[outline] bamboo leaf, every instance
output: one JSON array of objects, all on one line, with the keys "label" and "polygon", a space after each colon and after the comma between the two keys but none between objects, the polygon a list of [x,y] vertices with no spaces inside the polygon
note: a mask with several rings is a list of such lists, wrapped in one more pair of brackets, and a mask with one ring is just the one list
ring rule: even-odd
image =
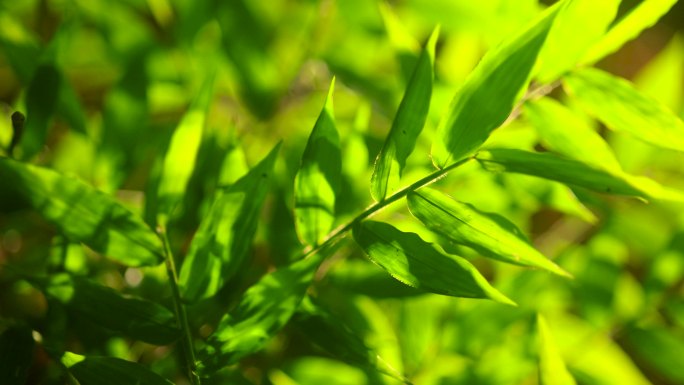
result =
[{"label": "bamboo leaf", "polygon": [[544,98],[525,104],[525,115],[531,122],[549,148],[563,155],[605,170],[618,172],[622,170],[612,150],[602,137],[584,121],[567,108],[550,98]]},{"label": "bamboo leaf", "polygon": [[433,245],[422,240],[417,234],[403,232],[386,223],[371,221],[364,221],[355,226],[353,230],[354,239],[372,261],[387,271],[391,276],[407,285],[431,292],[450,296],[472,298],[487,298],[503,303],[514,305],[512,301],[489,284],[485,278],[466,260],[460,257],[446,254],[436,249]]},{"label": "bamboo leaf", "polygon": [[208,339],[205,348],[200,352],[198,357],[200,361],[198,368],[204,374],[209,374],[223,367],[236,363],[242,358],[258,351],[287,323],[297,309],[306,292],[322,259],[320,252],[319,253],[268,274],[263,277],[246,291],[235,309],[223,317],[216,330]]},{"label": "bamboo leaf", "polygon": [[129,211],[113,198],[74,178],[65,177],[54,171],[4,158],[0,160],[0,177],[7,192],[28,203],[46,219],[56,225],[65,236],[74,241],[82,242],[104,255],[129,266],[157,265],[163,261],[163,249],[160,239],[141,219]]},{"label": "bamboo leaf", "polygon": [[539,337],[539,376],[541,385],[577,385],[571,374],[569,373],[553,339],[551,332],[544,317],[538,314],[537,319],[537,325]]},{"label": "bamboo leaf", "polygon": [[48,295],[56,299],[80,316],[88,319],[100,326],[136,339],[153,344],[162,345],[170,344],[180,337],[180,330],[176,325],[176,320],[173,313],[157,303],[137,298],[124,297],[114,290],[97,284],[83,278],[73,277],[66,274],[59,274],[40,284]]},{"label": "bamboo leaf", "polygon": [[30,159],[40,151],[45,143],[52,118],[57,108],[59,97],[59,91],[63,80],[58,70],[52,64],[43,64],[36,69],[26,92],[26,113],[27,117],[24,136],[21,145],[23,159]]},{"label": "bamboo leaf", "polygon": [[619,49],[626,43],[637,37],[642,31],[652,26],[676,4],[678,0],[644,0],[639,4],[608,31],[604,37],[588,51],[582,61],[583,64],[592,64],[613,53]]},{"label": "bamboo leaf", "polygon": [[684,343],[679,336],[670,329],[659,327],[642,328],[630,327],[626,332],[626,338],[631,349],[648,367],[655,370],[673,383],[680,383],[684,382],[684,372],[681,370],[684,364]]},{"label": "bamboo leaf", "polygon": [[432,92],[432,86],[434,75],[434,67],[435,47],[439,32],[436,28],[432,33],[418,60],[407,88],[394,119],[390,132],[377,158],[371,180],[371,194],[376,201],[380,201],[397,189],[407,159],[413,150],[418,136],[422,130],[426,120],[429,109]]},{"label": "bamboo leaf", "polygon": [[558,6],[554,6],[526,30],[487,53],[470,75],[452,102],[448,113],[439,126],[432,146],[431,155],[435,166],[442,169],[474,153],[485,141],[493,130],[504,122],[510,114],[527,83],[538,54],[544,42],[558,10]]},{"label": "bamboo leaf", "polygon": [[67,370],[77,379],[80,385],[129,385],[133,384],[140,385],[173,385],[173,383],[160,376],[141,364],[112,357],[90,356],[84,356],[69,352],[65,352],[61,358],[62,364],[66,366]]},{"label": "bamboo leaf", "polygon": [[522,235],[521,231],[512,223],[505,218],[488,213],[481,212],[469,204],[460,202],[438,191],[426,187],[417,191],[410,192],[407,197],[410,212],[433,231],[442,235],[456,243],[468,246],[476,250],[484,256],[496,259],[501,261],[518,265],[541,268],[562,276],[570,277],[570,275],[535,249]]},{"label": "bamboo leaf", "polygon": [[335,203],[339,188],[341,173],[341,157],[339,135],[335,126],[333,106],[334,79],[333,79],[323,108],[316,122],[308,140],[302,159],[300,167],[295,178],[295,188],[294,193],[296,226],[297,232],[302,242],[308,245],[316,245],[326,236],[332,227],[335,217]]},{"label": "bamboo leaf", "polygon": [[193,240],[180,272],[179,283],[184,299],[191,302],[212,296],[237,273],[244,263],[250,250],[256,231],[262,207],[273,177],[273,169],[281,143],[278,143],[263,160],[242,177],[223,191],[219,192],[213,203],[208,215],[202,222]]},{"label": "bamboo leaf", "polygon": [[684,201],[684,193],[661,185],[649,178],[633,176],[620,171],[609,171],[576,161],[564,158],[547,153],[536,153],[511,149],[494,149],[479,152],[476,158],[485,168],[491,171],[504,171],[535,176],[589,189],[597,192],[674,201]]},{"label": "bamboo leaf", "polygon": [[630,82],[597,69],[587,68],[572,74],[564,79],[564,85],[568,91],[580,104],[583,108],[603,122],[609,128],[616,131],[623,131],[643,141],[663,148],[684,151],[684,122],[672,112],[653,99],[638,92]]},{"label": "bamboo leaf", "polygon": [[3,385],[25,385],[27,382],[28,374],[33,362],[34,350],[35,343],[33,338],[31,328],[16,326],[4,330],[0,336],[0,379],[3,379]]}]

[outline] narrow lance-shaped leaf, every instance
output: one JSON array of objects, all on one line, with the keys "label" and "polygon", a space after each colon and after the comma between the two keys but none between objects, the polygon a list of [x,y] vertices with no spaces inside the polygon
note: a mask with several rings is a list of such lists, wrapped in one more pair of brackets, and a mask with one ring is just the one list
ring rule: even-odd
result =
[{"label": "narrow lance-shaped leaf", "polygon": [[371,180],[371,194],[376,201],[380,201],[397,188],[407,159],[413,150],[418,136],[422,130],[426,120],[429,109],[432,92],[435,47],[438,36],[439,30],[435,28],[419,58],[405,93],[393,122],[390,132],[377,158]]},{"label": "narrow lance-shaped leaf", "polygon": [[209,213],[203,221],[194,237],[180,272],[179,282],[184,300],[192,302],[214,295],[225,283],[229,281],[242,266],[250,250],[256,231],[262,207],[273,176],[273,169],[281,143],[278,143],[262,161],[236,182],[217,194]]},{"label": "narrow lance-shaped leaf", "polygon": [[652,370],[657,371],[661,376],[670,380],[672,384],[679,383],[684,383],[684,372],[681,371],[684,364],[684,342],[678,334],[671,329],[656,326],[647,328],[631,327],[625,331],[627,341],[631,351],[635,355]]},{"label": "narrow lance-shaped leaf", "polygon": [[508,304],[514,304],[511,300],[490,285],[484,277],[466,260],[460,257],[443,253],[437,249],[431,244],[424,241],[415,233],[403,232],[386,223],[371,221],[365,221],[356,225],[353,229],[354,238],[371,260],[384,269],[393,277],[407,285],[431,292],[450,296],[472,298],[486,298]]},{"label": "narrow lance-shaped leaf", "polygon": [[329,233],[335,218],[335,203],[338,192],[341,174],[341,159],[339,135],[335,126],[333,104],[334,79],[333,79],[323,108],[312,130],[302,157],[302,162],[295,178],[295,186],[294,191],[296,228],[301,241],[308,245],[318,244]]},{"label": "narrow lance-shaped leaf", "polygon": [[537,319],[537,324],[539,339],[539,377],[541,385],[576,385],[575,380],[568,371],[562,358],[556,346],[551,333],[544,317],[538,314]]},{"label": "narrow lance-shaped leaf", "polygon": [[4,385],[26,385],[28,374],[33,362],[34,349],[35,343],[32,335],[32,331],[27,327],[15,326],[4,330],[0,336],[0,379],[2,379]]},{"label": "narrow lance-shaped leaf", "polygon": [[511,149],[494,149],[487,151],[482,151],[477,154],[477,160],[487,169],[493,171],[504,171],[535,176],[589,189],[597,192],[674,201],[684,201],[684,193],[665,187],[646,177],[637,177],[618,171],[610,171],[573,160],[546,153],[537,153]]},{"label": "narrow lance-shaped leaf", "polygon": [[591,64],[596,62],[608,55],[615,52],[619,49],[626,43],[637,37],[642,31],[652,26],[676,4],[678,0],[643,0],[628,14],[612,27],[604,37],[588,51],[582,61],[582,64]]},{"label": "narrow lance-shaped leaf", "polygon": [[643,141],[663,148],[684,151],[684,122],[672,112],[653,99],[638,92],[630,82],[597,69],[587,68],[572,74],[564,79],[564,85],[569,93],[578,101],[583,108],[603,122],[609,128],[616,131],[623,131]]},{"label": "narrow lance-shaped leaf", "polygon": [[430,229],[446,237],[457,244],[463,244],[476,250],[484,256],[496,259],[501,261],[518,265],[541,268],[559,275],[569,277],[570,275],[535,249],[524,237],[521,232],[513,223],[498,215],[482,212],[467,203],[460,202],[438,191],[426,187],[417,191],[410,192],[407,197],[410,212]]},{"label": "narrow lance-shaped leaf", "polygon": [[583,120],[566,107],[550,98],[544,98],[525,104],[525,115],[539,133],[543,141],[553,150],[565,156],[572,158],[599,168],[618,172],[622,169],[612,150],[602,137]]},{"label": "narrow lance-shaped leaf", "polygon": [[173,383],[157,374],[141,364],[113,357],[91,356],[84,356],[69,352],[65,352],[61,357],[60,361],[77,380],[80,385],[129,385],[133,384],[146,385],[173,385]]},{"label": "narrow lance-shaped leaf", "polygon": [[504,122],[510,114],[527,83],[538,54],[544,42],[558,10],[558,4],[549,10],[527,30],[489,51],[470,75],[454,99],[446,116],[439,125],[432,147],[431,154],[435,166],[442,169],[474,153],[485,141],[493,130]]},{"label": "narrow lance-shaped leaf", "polygon": [[48,130],[53,116],[56,110],[59,97],[59,91],[63,80],[61,75],[57,69],[51,64],[44,64],[37,68],[26,92],[26,113],[27,117],[25,131],[21,144],[22,154],[23,159],[29,159],[39,152],[44,144],[48,134]]},{"label": "narrow lance-shaped leaf", "polygon": [[98,325],[136,339],[158,345],[167,345],[180,337],[180,330],[177,326],[174,314],[163,306],[147,300],[124,297],[114,290],[97,284],[85,279],[64,274],[60,274],[38,285],[43,287],[47,294],[62,303],[80,316],[88,319]]},{"label": "narrow lance-shaped leaf", "polygon": [[18,199],[26,201],[46,219],[56,225],[65,236],[74,241],[82,242],[98,252],[129,266],[156,265],[163,261],[163,249],[160,239],[140,218],[129,211],[113,198],[74,178],[65,177],[52,170],[25,164],[8,159],[0,159],[0,178],[3,182],[3,189]]},{"label": "narrow lance-shaped leaf", "polygon": [[198,357],[200,361],[198,369],[205,374],[209,374],[224,367],[238,362],[241,358],[261,350],[270,339],[287,323],[298,307],[306,292],[322,259],[319,253],[268,274],[263,277],[245,292],[236,308],[224,317],[220,322],[215,332],[210,336],[204,349],[200,351]]}]

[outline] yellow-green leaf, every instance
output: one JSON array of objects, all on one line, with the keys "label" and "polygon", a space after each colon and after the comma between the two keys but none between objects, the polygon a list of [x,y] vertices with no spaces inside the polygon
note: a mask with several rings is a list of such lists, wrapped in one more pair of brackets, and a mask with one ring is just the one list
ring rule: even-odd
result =
[{"label": "yellow-green leaf", "polygon": [[561,355],[556,346],[552,335],[549,329],[545,319],[542,315],[537,315],[537,325],[539,337],[539,376],[541,385],[577,385],[574,379],[567,369]]}]

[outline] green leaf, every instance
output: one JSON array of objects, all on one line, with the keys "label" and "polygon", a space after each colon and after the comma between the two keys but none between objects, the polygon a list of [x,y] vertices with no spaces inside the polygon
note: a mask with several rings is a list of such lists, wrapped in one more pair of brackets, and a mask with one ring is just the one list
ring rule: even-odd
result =
[{"label": "green leaf", "polygon": [[160,376],[141,364],[117,358],[96,356],[84,356],[69,352],[65,352],[61,358],[62,364],[66,366],[67,370],[77,379],[80,385],[173,385],[173,383]]},{"label": "green leaf", "polygon": [[426,292],[410,286],[408,286],[393,278],[377,266],[361,259],[346,259],[342,263],[338,264],[326,274],[326,281],[335,287],[350,292],[377,298],[391,298],[415,296],[425,294]]},{"label": "green leaf", "polygon": [[409,208],[412,214],[433,231],[442,235],[456,243],[468,246],[476,250],[484,256],[496,259],[501,261],[518,265],[541,268],[562,276],[570,277],[570,275],[535,249],[522,235],[521,231],[512,223],[504,218],[493,214],[481,212],[469,204],[457,201],[438,191],[426,187],[417,191],[411,192],[407,196]]},{"label": "green leaf", "polygon": [[328,95],[324,106],[309,137],[302,159],[300,167],[295,178],[295,188],[294,193],[296,226],[297,232],[302,242],[308,245],[316,245],[326,236],[332,227],[335,217],[335,201],[338,194],[341,174],[341,159],[339,135],[335,126],[333,107],[334,78],[331,83]]},{"label": "green leaf", "polygon": [[626,43],[635,38],[644,30],[652,26],[676,4],[678,0],[644,0],[610,29],[603,38],[588,51],[582,61],[583,64],[591,64],[600,60],[606,56],[615,52],[619,49]]},{"label": "green leaf", "polygon": [[59,97],[59,91],[63,80],[58,70],[52,64],[43,64],[37,68],[26,92],[26,113],[27,117],[24,136],[21,145],[23,159],[29,159],[40,152],[46,140],[51,120],[57,108]]},{"label": "green leaf", "polygon": [[548,153],[537,153],[511,149],[493,149],[486,151],[480,151],[475,158],[489,171],[501,171],[525,174],[539,177],[589,189],[597,192],[638,197],[677,201],[684,201],[684,193],[661,185],[649,178],[633,176],[620,171],[610,171],[573,160],[564,158]]},{"label": "green leaf", "polygon": [[289,266],[268,274],[263,277],[246,291],[235,309],[223,317],[214,333],[208,338],[206,347],[197,355],[200,361],[198,366],[199,370],[207,374],[224,367],[238,362],[241,358],[261,350],[270,339],[286,324],[297,309],[313,279],[314,274],[322,260],[320,252],[303,260],[298,261]]},{"label": "green leaf", "polygon": [[433,245],[422,240],[417,234],[403,232],[386,223],[371,221],[364,221],[353,227],[353,235],[355,240],[372,261],[387,271],[391,276],[407,285],[431,292],[450,296],[472,298],[487,298],[503,303],[514,305],[512,301],[489,284],[485,278],[466,260],[460,257],[446,254],[437,249]]},{"label": "green leaf", "polygon": [[603,122],[609,128],[616,131],[623,131],[643,141],[663,148],[684,151],[684,122],[672,112],[653,99],[638,92],[630,82],[597,69],[587,68],[572,74],[564,79],[564,85],[569,93],[578,101],[583,108]]},{"label": "green leaf", "polygon": [[28,374],[33,362],[34,350],[35,343],[33,338],[31,328],[16,326],[3,331],[0,335],[0,377],[3,381],[3,385],[26,385]]},{"label": "green leaf", "polygon": [[541,385],[576,385],[576,382],[567,369],[561,355],[556,346],[550,330],[544,317],[538,314],[537,319],[537,325],[539,336],[539,377]]},{"label": "green leaf", "polygon": [[487,53],[480,63],[473,71],[453,100],[446,118],[440,123],[432,147],[431,154],[434,165],[441,169],[471,155],[486,141],[492,130],[501,125],[508,118],[527,83],[538,54],[544,42],[558,10],[558,6],[554,6],[526,30]]},{"label": "green leaf", "polygon": [[643,362],[673,383],[684,383],[684,373],[682,369],[684,366],[684,343],[679,335],[671,329],[667,329],[660,327],[641,328],[631,327],[626,332],[626,338],[631,349]]},{"label": "green leaf", "polygon": [[563,105],[550,98],[544,98],[525,104],[525,114],[549,148],[569,158],[578,160],[601,169],[618,172],[622,170],[612,150],[602,137],[584,121]]},{"label": "green leaf", "polygon": [[158,188],[158,209],[160,215],[169,215],[178,203],[185,192],[189,180],[194,170],[197,156],[201,141],[206,119],[211,101],[214,79],[214,75],[210,74],[205,80],[198,95],[179,123],[173,135],[168,149],[165,156]]},{"label": "green leaf", "polygon": [[209,213],[202,222],[193,240],[180,272],[179,283],[184,299],[191,302],[212,296],[237,273],[244,263],[250,250],[256,231],[262,207],[273,176],[273,169],[281,143],[278,143],[262,161],[236,182],[217,194]]},{"label": "green leaf", "polygon": [[438,38],[439,29],[435,29],[431,35],[417,62],[410,81],[395,117],[389,134],[377,158],[371,180],[371,194],[376,201],[381,201],[398,187],[403,170],[405,166],[406,160],[413,150],[418,136],[422,130],[426,120],[429,109],[432,92],[432,86],[434,75],[435,46]]},{"label": "green leaf", "polygon": [[54,171],[4,158],[0,160],[0,179],[8,192],[27,202],[46,219],[56,225],[61,232],[72,241],[82,242],[106,256],[129,266],[157,265],[163,261],[163,248],[159,237],[138,217],[129,211],[113,198],[74,178],[66,177]]},{"label": "green leaf", "polygon": [[571,0],[560,10],[547,38],[539,57],[539,65],[535,69],[537,80],[541,83],[549,83],[557,79],[577,64],[590,47],[596,43],[605,33],[607,29],[616,16],[621,0],[604,0],[600,1],[588,0]]},{"label": "green leaf", "polygon": [[174,314],[164,307],[154,302],[137,298],[125,297],[114,290],[79,277],[72,277],[67,274],[59,274],[40,284],[48,295],[54,298],[82,317],[88,319],[98,325],[136,339],[153,344],[162,345],[170,344],[179,338],[181,331],[176,325],[176,320]]}]

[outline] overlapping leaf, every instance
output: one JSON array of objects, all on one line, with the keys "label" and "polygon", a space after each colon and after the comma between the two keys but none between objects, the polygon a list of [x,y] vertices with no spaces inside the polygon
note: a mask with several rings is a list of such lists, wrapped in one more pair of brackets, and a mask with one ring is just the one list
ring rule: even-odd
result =
[{"label": "overlapping leaf", "polygon": [[417,234],[403,232],[386,223],[371,221],[363,221],[355,226],[353,230],[354,238],[371,260],[387,271],[394,278],[408,285],[434,293],[458,297],[477,298],[488,298],[502,303],[513,304],[513,302],[490,285],[484,277],[466,260],[460,257],[446,254],[438,250],[432,245],[422,240]]},{"label": "overlapping leaf", "polygon": [[484,256],[510,263],[525,266],[541,268],[562,276],[570,276],[564,270],[548,259],[538,251],[521,235],[521,231],[512,223],[502,217],[487,213],[483,213],[467,203],[460,202],[438,191],[426,187],[417,191],[411,192],[407,196],[409,208],[412,214],[432,230],[446,237],[456,243],[468,246],[476,250]]},{"label": "overlapping leaf", "polygon": [[553,339],[551,332],[544,317],[538,314],[537,319],[537,324],[539,339],[539,376],[541,385],[577,385],[571,374],[569,373]]},{"label": "overlapping leaf", "polygon": [[67,369],[78,381],[80,385],[129,385],[133,384],[148,385],[173,385],[173,383],[160,376],[141,364],[113,357],[91,356],[85,356],[65,351],[60,360]]},{"label": "overlapping leaf", "polygon": [[3,182],[3,188],[17,199],[24,200],[49,221],[56,225],[61,232],[71,240],[82,242],[98,252],[129,266],[155,265],[163,261],[163,249],[159,237],[138,217],[129,211],[113,198],[76,179],[63,176],[52,170],[25,164],[8,159],[0,159],[0,178]]},{"label": "overlapping leaf", "polygon": [[430,37],[419,58],[410,81],[395,117],[389,134],[377,158],[371,180],[371,194],[376,201],[380,201],[393,192],[398,186],[407,158],[413,150],[418,136],[422,130],[425,123],[429,108],[432,94],[433,72],[436,41],[438,37],[437,28]]},{"label": "overlapping leaf", "polygon": [[447,115],[440,124],[432,145],[431,156],[436,167],[442,169],[474,153],[485,141],[493,130],[502,124],[509,116],[527,83],[538,54],[544,42],[558,11],[558,4],[549,10],[529,28],[486,54],[480,63],[470,75],[454,99]]}]

